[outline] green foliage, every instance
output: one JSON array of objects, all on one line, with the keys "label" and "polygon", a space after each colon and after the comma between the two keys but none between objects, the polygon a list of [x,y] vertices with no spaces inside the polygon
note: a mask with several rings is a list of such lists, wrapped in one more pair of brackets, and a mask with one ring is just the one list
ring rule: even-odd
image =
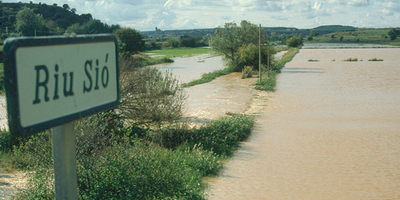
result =
[{"label": "green foliage", "polygon": [[310,32],[309,36],[312,37],[314,37],[319,35],[316,31],[315,29],[312,29]]},{"label": "green foliage", "polygon": [[[222,169],[222,157],[229,155],[238,147],[239,143],[247,138],[254,124],[254,117],[242,115],[234,115],[230,117],[225,117],[209,124],[204,125],[199,128],[189,129],[187,125],[170,126],[159,130],[150,136],[142,137],[142,142],[134,138],[137,134],[120,134],[130,132],[124,128],[107,129],[107,116],[95,116],[80,120],[76,127],[77,135],[77,168],[79,196],[82,199],[203,199],[205,185],[203,181],[203,177],[215,175]],[[17,195],[16,199],[54,199],[54,177],[52,169],[51,156],[51,144],[48,132],[29,139],[26,145],[21,146],[19,153],[28,155],[36,161],[28,161],[36,163],[30,176],[27,190]],[[43,157],[48,160],[43,163]],[[163,148],[156,144],[167,147]]]},{"label": "green foliage", "polygon": [[367,61],[383,61],[383,59],[382,59],[372,58],[374,59],[370,59]]},{"label": "green foliage", "polygon": [[243,69],[242,74],[242,79],[249,78],[247,77],[252,77],[252,74],[253,68],[249,66],[245,66]]},{"label": "green foliage", "polygon": [[189,146],[200,145],[203,149],[211,151],[219,155],[225,156],[230,154],[239,146],[239,142],[245,140],[250,134],[255,121],[254,118],[255,117],[243,115],[232,115],[234,116],[220,118],[220,119],[209,124],[207,124],[195,130],[193,134],[188,141]]},{"label": "green foliage", "polygon": [[319,62],[319,60],[313,59],[309,59],[308,62]]},{"label": "green foliage", "polygon": [[303,43],[301,37],[297,36],[293,36],[287,40],[286,43],[288,47],[294,47],[292,48],[298,47],[302,45],[303,45]]},{"label": "green foliage", "polygon": [[235,115],[220,118],[212,123],[205,124],[198,128],[193,128],[192,130],[188,130],[186,126],[178,126],[168,127],[160,130],[157,136],[159,139],[153,140],[165,147],[172,149],[177,149],[187,148],[192,149],[197,147],[207,151],[211,151],[220,156],[228,156],[239,146],[239,142],[245,140],[250,134],[255,121],[253,116],[234,114]]},{"label": "green foliage", "polygon": [[192,86],[204,83],[210,82],[216,78],[220,76],[230,74],[232,71],[232,69],[228,67],[225,68],[221,70],[217,70],[213,72],[203,74],[201,78],[202,79],[195,80],[188,83],[185,83],[181,86],[186,87]]},{"label": "green foliage", "polygon": [[[252,66],[254,70],[258,70],[259,68],[259,49],[258,45],[252,44],[248,44],[239,48],[238,55],[237,65],[233,67],[233,71],[242,71],[245,65],[246,66]],[[262,65],[267,66],[269,61],[270,66],[271,65],[272,65],[273,60],[273,56],[276,52],[274,48],[269,46],[269,50],[267,46],[263,45],[261,49],[261,63]]]},{"label": "green foliage", "polygon": [[180,41],[178,39],[174,38],[169,38],[167,41],[169,47],[176,48],[178,48],[180,45]]},{"label": "green foliage", "polygon": [[145,44],[144,40],[143,40],[142,36],[137,30],[129,28],[122,28],[117,30],[113,32],[122,43],[126,44],[124,51],[127,52],[134,54],[144,50]]},{"label": "green foliage", "polygon": [[255,85],[255,89],[259,90],[270,91],[275,91],[276,82],[276,78],[277,72],[275,71],[269,71],[268,73],[266,72],[262,74],[262,78],[261,82],[258,80]]},{"label": "green foliage", "polygon": [[132,56],[135,61],[135,65],[137,65],[137,67],[142,67],[159,64],[166,63],[171,63],[175,61],[170,58],[166,57],[151,57],[147,55],[142,53],[139,53],[137,54],[132,55]]},{"label": "green foliage", "polygon": [[193,48],[196,47],[196,38],[192,36],[188,36],[186,35],[181,37],[181,41],[180,42],[183,47],[189,47]]},{"label": "green foliage", "polygon": [[290,48],[287,53],[285,53],[283,57],[278,61],[274,64],[272,70],[279,72],[284,67],[286,63],[291,61],[295,55],[299,52],[300,49],[298,48]]},{"label": "green foliage", "polygon": [[155,123],[158,124],[164,121],[173,121],[180,117],[183,105],[186,98],[186,94],[182,89],[178,80],[170,72],[166,73],[163,73],[155,68],[149,68],[137,69],[141,67],[139,66],[137,56],[120,56],[120,103],[118,109],[121,117],[134,123],[143,124]]},{"label": "green foliage", "polygon": [[345,60],[342,61],[351,62],[356,62],[359,60],[356,58],[349,58]]},{"label": "green foliage", "polygon": [[[218,52],[222,53],[228,61],[230,65],[235,68],[237,64],[237,60],[239,56],[238,51],[239,53],[239,48],[246,45],[251,44],[257,45],[259,42],[259,28],[255,25],[243,20],[238,28],[237,23],[231,22],[225,24],[224,28],[218,27],[215,31],[214,35],[210,38],[210,46]],[[266,37],[265,33],[262,33],[262,41],[266,41]]]},{"label": "green foliage", "polygon": [[395,40],[400,33],[400,31],[394,28],[391,28],[388,32],[388,34],[391,40]]},{"label": "green foliage", "polygon": [[276,81],[276,76],[285,65],[286,63],[291,61],[295,55],[299,52],[299,48],[290,48],[286,54],[278,61],[274,64],[271,70],[263,72],[261,82],[258,80],[255,85],[255,88],[259,90],[274,91],[275,91]]},{"label": "green foliage", "polygon": [[192,168],[185,164],[187,156],[175,153],[169,150],[163,149],[151,144],[147,145],[137,142],[132,145],[128,145],[124,147],[119,146],[108,149],[102,153],[103,154],[93,161],[92,165],[88,168],[78,162],[78,182],[81,199],[163,199],[169,197],[176,197],[192,199],[202,199],[202,192],[205,186],[201,182],[201,174]]},{"label": "green foliage", "polygon": [[17,31],[22,33],[22,35],[27,36],[31,36],[38,35],[38,33],[42,31],[44,27],[44,20],[41,14],[34,14],[33,10],[25,7],[17,13],[16,18],[16,29]]},{"label": "green foliage", "polygon": [[77,24],[74,24],[67,28],[66,31],[68,33],[84,34],[86,33],[86,30],[84,26],[80,26],[79,23],[75,23]]}]

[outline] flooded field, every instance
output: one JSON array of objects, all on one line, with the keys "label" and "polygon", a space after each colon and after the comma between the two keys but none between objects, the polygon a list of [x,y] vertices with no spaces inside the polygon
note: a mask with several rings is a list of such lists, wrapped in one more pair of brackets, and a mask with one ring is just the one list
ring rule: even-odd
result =
[{"label": "flooded field", "polygon": [[199,55],[190,57],[183,57],[173,58],[175,62],[165,64],[155,65],[156,68],[162,70],[171,70],[175,76],[177,76],[183,83],[187,83],[193,80],[201,79],[202,74],[211,72],[225,68],[225,65],[222,59],[222,56],[214,56],[210,54],[203,54]]},{"label": "flooded field", "polygon": [[354,43],[307,43],[301,48],[305,49],[324,48],[396,48],[398,47],[390,45],[372,44]]},{"label": "flooded field", "polygon": [[[256,127],[251,136],[228,162],[223,173],[210,184],[208,199],[376,199],[400,199],[400,56],[400,49],[329,49],[325,50],[302,50],[284,69],[278,78],[277,92],[268,94],[263,113],[258,119]],[[349,57],[364,61],[354,62],[341,62]],[[383,59],[383,62],[368,62],[373,58]],[[319,62],[308,62],[309,59],[319,60]]]}]

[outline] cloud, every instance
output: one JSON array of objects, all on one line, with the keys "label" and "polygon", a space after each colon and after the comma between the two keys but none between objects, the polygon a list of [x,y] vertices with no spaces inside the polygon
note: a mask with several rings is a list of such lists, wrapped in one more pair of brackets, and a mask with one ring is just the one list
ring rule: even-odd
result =
[{"label": "cloud", "polygon": [[351,0],[346,3],[350,6],[358,7],[369,6],[370,4],[369,0]]},{"label": "cloud", "polygon": [[328,2],[333,4],[335,3],[339,4],[344,5],[355,7],[360,7],[369,6],[370,4],[370,0],[329,0]]},{"label": "cloud", "polygon": [[226,16],[222,16],[221,19],[227,21],[228,21],[232,18],[230,16],[224,15]]},{"label": "cloud", "polygon": [[158,28],[165,29],[170,29],[172,28],[172,24],[176,23],[177,18],[176,14],[172,11],[168,9],[164,8],[162,8],[157,11],[157,12],[153,14],[150,18],[149,24],[157,26]]},{"label": "cloud", "polygon": [[277,20],[284,21],[288,20],[288,18],[284,16],[280,15],[274,15],[272,16],[271,17],[271,18]]},{"label": "cloud", "polygon": [[381,14],[388,16],[391,16],[395,14],[393,13],[397,13],[400,12],[400,2],[391,0],[385,0],[387,1],[379,2],[375,3],[375,7],[378,7],[380,10]]},{"label": "cloud", "polygon": [[280,12],[291,9],[293,2],[289,1],[285,1],[279,0],[281,1],[271,0],[266,0],[268,1],[262,0],[264,1],[257,1],[256,4],[257,9],[260,10],[268,11],[273,12]]},{"label": "cloud", "polygon": [[188,29],[194,29],[196,26],[198,22],[196,21],[198,20],[188,18],[184,18],[179,20],[174,24],[173,23],[173,27],[177,28]]},{"label": "cloud", "polygon": [[313,19],[317,17],[324,16],[330,16],[330,14],[328,13],[326,8],[324,8],[322,3],[317,1],[313,3],[315,4],[311,4],[311,2],[309,2],[299,5],[299,11],[305,13],[306,19]]},{"label": "cloud", "polygon": [[190,6],[192,5],[192,1],[190,0],[169,0],[165,2],[164,7],[168,9],[178,8],[187,7],[185,6]]}]

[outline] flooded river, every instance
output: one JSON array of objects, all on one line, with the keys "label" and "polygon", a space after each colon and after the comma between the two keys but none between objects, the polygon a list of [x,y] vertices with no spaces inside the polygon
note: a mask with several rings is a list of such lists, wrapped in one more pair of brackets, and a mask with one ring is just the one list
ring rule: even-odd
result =
[{"label": "flooded river", "polygon": [[[258,118],[256,126],[251,136],[228,162],[222,174],[211,182],[208,199],[308,199],[400,199],[400,53],[400,49],[326,49],[322,50],[302,50],[283,70],[278,79],[277,92],[268,94],[269,98],[265,102],[266,107]],[[358,58],[359,62],[342,62],[348,58]],[[383,62],[368,62],[373,58],[383,59]],[[309,59],[319,60],[319,62],[308,62]]]},{"label": "flooded river", "polygon": [[223,61],[222,56],[214,56],[210,54],[202,54],[197,56],[187,57],[181,57],[173,58],[175,62],[166,64],[154,65],[157,69],[165,71],[166,70],[170,70],[176,76],[184,83],[187,83],[193,80],[201,79],[202,74],[211,72],[225,68],[225,65]]}]

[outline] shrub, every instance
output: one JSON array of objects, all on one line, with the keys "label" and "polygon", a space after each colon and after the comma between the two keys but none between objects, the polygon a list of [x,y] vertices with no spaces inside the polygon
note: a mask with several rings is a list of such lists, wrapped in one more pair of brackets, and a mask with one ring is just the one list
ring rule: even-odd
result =
[{"label": "shrub", "polygon": [[276,78],[277,72],[275,71],[271,71],[268,73],[263,73],[261,82],[257,81],[255,85],[255,89],[269,91],[275,91],[276,82]]},{"label": "shrub", "polygon": [[182,110],[186,98],[186,94],[183,90],[178,80],[169,72],[163,73],[155,68],[150,68],[138,69],[137,62],[139,62],[130,56],[120,57],[120,104],[117,109],[117,113],[121,119],[128,120],[133,123],[142,124],[158,124],[164,121],[172,121],[178,119],[181,115]]},{"label": "shrub", "polygon": [[343,61],[350,62],[356,62],[359,60],[356,58],[349,58]]},{"label": "shrub", "polygon": [[370,59],[367,61],[383,61],[383,59],[382,59],[372,58],[374,59]]},{"label": "shrub", "polygon": [[289,47],[298,47],[302,45],[303,43],[301,38],[297,36],[293,36],[286,41],[286,45]]},{"label": "shrub", "polygon": [[242,72],[242,79],[249,78],[247,77],[252,77],[252,67],[248,66],[245,66]]},{"label": "shrub", "polygon": [[233,115],[233,116],[221,118],[209,124],[206,124],[199,128],[194,130],[193,133],[188,140],[189,146],[201,145],[205,150],[211,151],[219,155],[225,156],[229,155],[239,146],[239,142],[242,141],[248,137],[254,124],[254,117],[245,115]]}]

